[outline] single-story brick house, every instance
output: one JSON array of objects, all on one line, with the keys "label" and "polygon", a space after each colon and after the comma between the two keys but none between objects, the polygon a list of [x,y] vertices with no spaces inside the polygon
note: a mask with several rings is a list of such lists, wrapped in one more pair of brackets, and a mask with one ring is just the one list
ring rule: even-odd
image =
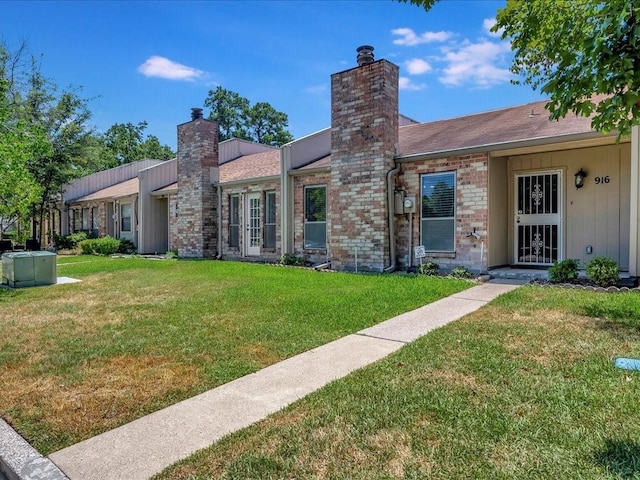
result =
[{"label": "single-story brick house", "polygon": [[[559,121],[549,121],[544,101],[428,123],[418,123],[398,113],[398,67],[387,60],[374,60],[371,48],[358,49],[358,66],[332,75],[332,127],[298,139],[278,149],[241,140],[217,141],[217,124],[203,118],[201,109],[192,109],[192,120],[178,126],[178,154],[175,160],[145,166],[138,170],[137,206],[133,196],[109,197],[122,216],[123,197],[131,204],[138,222],[133,237],[141,254],[176,249],[182,258],[216,258],[275,261],[284,253],[303,257],[316,264],[330,263],[335,270],[390,271],[415,265],[414,247],[423,246],[427,257],[446,269],[461,265],[478,272],[504,266],[548,266],[561,259],[574,258],[584,262],[601,255],[614,259],[622,269],[637,277],[640,264],[638,147],[626,137],[616,144],[616,134],[603,135],[592,130],[588,118],[570,116]],[[96,195],[87,191],[79,197],[66,196],[66,209],[72,212]],[[66,219],[68,229],[76,217],[72,213]]]}]

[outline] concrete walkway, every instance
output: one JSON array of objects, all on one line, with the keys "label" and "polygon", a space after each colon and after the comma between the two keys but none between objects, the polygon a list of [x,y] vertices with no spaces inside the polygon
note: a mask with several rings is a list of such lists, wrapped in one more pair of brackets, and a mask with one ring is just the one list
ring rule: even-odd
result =
[{"label": "concrete walkway", "polygon": [[517,285],[501,283],[485,283],[396,317],[372,327],[303,353],[204,393],[52,454],[48,457],[72,480],[144,480],[170,465],[215,442],[225,435],[258,421],[329,383],[355,370],[381,359],[428,332],[474,311],[501,294],[514,289]]}]

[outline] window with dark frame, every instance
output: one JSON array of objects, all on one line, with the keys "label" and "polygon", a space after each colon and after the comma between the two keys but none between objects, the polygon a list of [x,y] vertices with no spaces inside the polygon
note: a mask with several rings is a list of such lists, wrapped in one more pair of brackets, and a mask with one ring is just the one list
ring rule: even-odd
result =
[{"label": "window with dark frame", "polygon": [[132,207],[131,203],[124,203],[120,205],[121,228],[119,229],[123,232],[131,232],[131,223]]},{"label": "window with dark frame", "polygon": [[326,249],[327,237],[326,210],[326,186],[321,185],[315,186],[305,186],[304,195],[304,210],[305,214],[304,219],[304,249]]},{"label": "window with dark frame", "polygon": [[455,237],[456,223],[455,219],[456,193],[456,172],[444,172],[443,173],[423,174],[421,180],[421,242],[427,252],[455,252]]},{"label": "window with dark frame", "polygon": [[81,224],[82,226],[81,217],[81,210],[79,209],[75,209],[71,212],[73,213],[73,218],[72,223],[73,221],[72,229],[74,233],[77,232],[81,231]]},{"label": "window with dark frame", "polygon": [[91,212],[91,220],[92,236],[96,237],[98,236],[99,228],[99,212],[98,207],[92,207]]},{"label": "window with dark frame", "polygon": [[229,196],[229,247],[235,248],[239,248],[240,217],[239,212],[240,201],[240,197],[237,193]]},{"label": "window with dark frame", "polygon": [[264,248],[276,248],[276,191],[267,191],[265,194],[265,209],[264,232]]}]

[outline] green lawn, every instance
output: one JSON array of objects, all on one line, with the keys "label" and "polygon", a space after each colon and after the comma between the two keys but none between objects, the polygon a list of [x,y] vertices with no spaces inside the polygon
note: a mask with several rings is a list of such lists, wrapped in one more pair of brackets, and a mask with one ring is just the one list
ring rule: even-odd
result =
[{"label": "green lawn", "polygon": [[80,256],[58,258],[58,275],[81,279],[82,283],[13,290],[0,289],[0,414],[44,455],[271,364],[471,286],[467,281],[399,275],[356,275],[233,262],[157,260]]},{"label": "green lawn", "polygon": [[608,294],[526,286],[500,297],[473,314],[433,332],[383,360],[331,384],[260,423],[233,434],[158,475],[155,479],[368,479],[640,479],[640,371],[627,371],[614,368],[614,357],[640,357],[640,297],[639,293]]}]

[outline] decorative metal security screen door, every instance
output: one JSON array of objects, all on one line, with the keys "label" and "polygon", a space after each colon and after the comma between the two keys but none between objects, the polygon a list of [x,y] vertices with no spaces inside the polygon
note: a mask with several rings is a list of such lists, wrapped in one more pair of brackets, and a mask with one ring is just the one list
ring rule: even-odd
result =
[{"label": "decorative metal security screen door", "polygon": [[561,193],[562,177],[560,171],[531,174],[516,175],[515,250],[515,263],[522,265],[550,265],[561,259],[562,211]]},{"label": "decorative metal security screen door", "polygon": [[245,236],[246,256],[256,256],[260,255],[260,249],[262,241],[261,226],[260,197],[260,193],[246,195],[246,221]]}]

